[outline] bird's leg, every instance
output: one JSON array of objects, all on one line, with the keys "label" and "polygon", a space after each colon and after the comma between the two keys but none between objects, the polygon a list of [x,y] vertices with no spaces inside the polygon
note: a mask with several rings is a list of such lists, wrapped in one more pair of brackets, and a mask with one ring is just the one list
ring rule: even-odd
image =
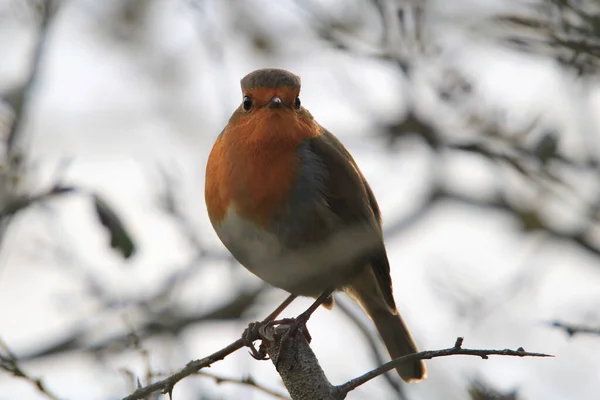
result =
[{"label": "bird's leg", "polygon": [[262,321],[253,322],[249,324],[248,328],[242,333],[242,339],[247,347],[249,347],[251,356],[258,360],[267,360],[266,352],[261,344],[258,350],[255,348],[252,338],[261,337],[260,328],[265,325],[273,322],[278,315],[298,296],[290,294],[277,308]]},{"label": "bird's leg", "polygon": [[300,330],[300,331],[304,336],[307,342],[310,343],[312,339],[306,327],[306,324],[313,313],[333,294],[333,290],[325,290],[313,303],[310,307],[295,318],[275,321],[272,321],[271,324],[289,323],[289,328],[283,335],[281,338],[279,351],[277,356],[273,361],[276,367],[278,365],[279,355],[284,345],[291,335]]},{"label": "bird's leg", "polygon": [[310,336],[305,328],[305,326],[312,314],[333,294],[333,290],[326,290],[317,298],[309,308],[295,318],[295,320],[291,328],[294,329],[303,328],[303,332],[304,330],[308,336],[307,339],[308,343],[310,343]]},{"label": "bird's leg", "polygon": [[262,325],[261,321],[256,321],[250,323],[247,328],[243,332],[241,337],[244,343],[244,345],[250,349],[249,354],[257,360],[267,360],[268,358],[264,349],[262,346],[262,343],[258,350],[254,345],[254,339],[258,336],[260,336],[259,329]]},{"label": "bird's leg", "polygon": [[276,309],[263,320],[263,323],[267,323],[272,321],[284,310],[285,310],[297,296],[298,295],[290,294]]}]

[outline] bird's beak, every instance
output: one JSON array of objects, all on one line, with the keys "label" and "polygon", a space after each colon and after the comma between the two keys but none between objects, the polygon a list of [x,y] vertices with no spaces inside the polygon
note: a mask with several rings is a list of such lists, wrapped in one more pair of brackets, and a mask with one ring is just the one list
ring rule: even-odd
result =
[{"label": "bird's beak", "polygon": [[276,96],[272,98],[271,99],[269,103],[269,108],[280,108],[283,106],[281,98]]}]

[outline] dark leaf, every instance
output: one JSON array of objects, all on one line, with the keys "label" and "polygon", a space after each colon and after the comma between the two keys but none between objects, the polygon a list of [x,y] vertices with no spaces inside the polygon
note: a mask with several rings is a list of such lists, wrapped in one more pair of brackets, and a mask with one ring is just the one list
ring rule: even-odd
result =
[{"label": "dark leaf", "polygon": [[108,205],[106,201],[96,194],[93,195],[94,200],[95,210],[100,222],[107,230],[110,236],[110,246],[114,249],[122,254],[124,258],[128,259],[135,253],[135,246],[131,237],[121,220],[113,209]]}]

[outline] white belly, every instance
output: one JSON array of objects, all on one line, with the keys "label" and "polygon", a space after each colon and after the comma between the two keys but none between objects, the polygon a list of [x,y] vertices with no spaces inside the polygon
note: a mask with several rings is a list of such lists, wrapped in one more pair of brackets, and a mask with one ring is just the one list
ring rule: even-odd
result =
[{"label": "white belly", "polygon": [[373,237],[372,230],[367,227],[357,227],[332,236],[325,242],[304,247],[300,250],[292,250],[283,246],[278,236],[242,219],[231,208],[226,216],[215,229],[218,236],[235,258],[251,272],[269,284],[297,295],[317,297],[328,288],[341,288],[350,268],[355,268],[356,257],[378,243],[377,238]]}]

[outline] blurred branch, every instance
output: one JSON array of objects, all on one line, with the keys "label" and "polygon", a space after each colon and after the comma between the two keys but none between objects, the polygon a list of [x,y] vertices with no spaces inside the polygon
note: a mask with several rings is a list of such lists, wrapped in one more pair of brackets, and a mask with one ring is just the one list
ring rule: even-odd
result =
[{"label": "blurred branch", "polygon": [[[132,339],[141,340],[153,336],[162,334],[177,335],[188,326],[203,322],[239,319],[253,304],[264,288],[262,287],[254,291],[241,293],[227,303],[218,308],[207,313],[187,315],[170,308],[166,309],[161,312],[153,314],[140,326],[136,327],[136,336],[132,337],[130,333],[115,336],[90,345],[86,343],[86,337],[93,334],[93,328],[83,331],[77,331],[52,344],[45,348],[26,355],[20,358],[26,360],[56,355],[72,351],[85,351],[93,353],[97,353],[108,350],[117,351],[131,347]],[[141,308],[147,308],[142,303]]]},{"label": "blurred branch", "polygon": [[39,196],[27,197],[14,196],[13,191],[14,189],[12,179],[19,179],[20,169],[24,157],[13,149],[22,130],[22,126],[26,120],[31,101],[32,93],[34,91],[41,67],[43,56],[46,46],[48,34],[51,22],[58,9],[58,2],[54,0],[43,0],[38,3],[40,14],[39,30],[36,44],[32,56],[28,77],[22,85],[12,90],[6,100],[12,109],[12,119],[10,123],[5,146],[5,169],[0,177],[0,191],[4,197],[1,207],[0,214],[0,245],[12,219],[12,215],[31,204],[56,193],[51,193]]},{"label": "blurred branch", "polygon": [[[495,163],[502,163],[510,166],[534,184],[538,184],[546,179],[572,190],[572,186],[543,166],[552,159],[558,162],[563,166],[568,167],[579,173],[583,169],[600,173],[600,165],[596,162],[580,163],[569,159],[558,152],[556,134],[547,133],[541,137],[534,149],[528,149],[513,143],[504,137],[524,137],[534,126],[533,122],[522,130],[511,135],[505,135],[498,131],[499,127],[481,122],[479,128],[493,138],[505,140],[502,146],[506,150],[497,150],[483,141],[457,142],[441,141],[442,133],[414,113],[409,113],[402,121],[388,126],[385,131],[393,140],[410,135],[419,137],[437,152],[443,150],[450,151],[469,152]],[[517,206],[500,194],[488,199],[483,199],[455,193],[444,187],[443,180],[438,178],[432,184],[426,197],[410,215],[399,221],[386,224],[386,234],[396,234],[406,229],[426,215],[435,204],[442,201],[456,201],[472,206],[497,209],[509,213],[518,219],[525,231],[546,231],[552,238],[570,242],[595,255],[600,255],[600,244],[594,243],[592,231],[595,225],[574,228],[570,231],[560,230],[552,226],[550,222],[544,219],[538,209],[540,204],[532,204],[528,206]],[[598,204],[588,204],[586,208],[591,216]],[[548,154],[548,147],[552,154]]]},{"label": "blurred branch", "polygon": [[533,268],[532,259],[547,242],[548,236],[540,235],[532,247],[515,273],[501,282],[496,282],[482,286],[469,284],[467,279],[457,274],[455,269],[445,267],[441,270],[432,270],[430,275],[431,287],[435,289],[436,294],[444,304],[452,305],[457,316],[467,319],[470,324],[480,326],[493,313],[522,293],[533,291],[535,277],[540,273],[539,268]]},{"label": "blurred branch", "polygon": [[240,378],[242,379],[224,377],[216,374],[200,371],[195,374],[196,375],[211,378],[218,384],[226,383],[230,383],[242,385],[246,386],[251,387],[261,392],[278,399],[288,400],[289,397],[276,391],[267,388],[259,384],[251,377]]},{"label": "blurred branch", "polygon": [[68,193],[72,193],[78,190],[74,187],[70,186],[55,185],[49,190],[45,192],[34,195],[22,195],[11,200],[0,209],[0,219],[12,216],[26,208],[38,203],[48,200],[53,197]]},{"label": "blurred branch", "polygon": [[0,368],[18,378],[20,378],[28,382],[32,385],[42,394],[47,398],[53,400],[60,400],[57,396],[51,393],[47,388],[41,379],[32,377],[25,372],[20,365],[19,361],[9,348],[4,341],[0,339]]},{"label": "blurred branch", "polygon": [[40,15],[40,19],[37,43],[33,52],[29,74],[23,86],[16,91],[13,101],[11,105],[13,109],[13,120],[8,133],[6,148],[6,154],[12,154],[17,138],[21,133],[21,128],[27,116],[28,108],[30,105],[32,94],[35,88],[41,67],[44,54],[46,47],[48,35],[52,20],[58,9],[58,0],[45,0],[39,1]]},{"label": "blurred branch", "polygon": [[582,325],[569,324],[558,321],[554,321],[549,324],[552,326],[563,330],[571,337],[577,334],[583,334],[600,335],[600,327],[594,327]]},{"label": "blurred branch", "polygon": [[516,390],[508,392],[500,392],[491,387],[487,384],[478,379],[472,381],[469,390],[470,400],[518,400],[518,395]]},{"label": "blurred branch", "polygon": [[580,75],[595,75],[600,67],[600,7],[597,1],[583,0],[547,0],[539,4],[531,5],[527,15],[503,15],[496,18],[492,21],[503,26],[511,33],[507,35],[505,41],[522,50],[537,52],[545,52],[562,64],[573,69]]}]

